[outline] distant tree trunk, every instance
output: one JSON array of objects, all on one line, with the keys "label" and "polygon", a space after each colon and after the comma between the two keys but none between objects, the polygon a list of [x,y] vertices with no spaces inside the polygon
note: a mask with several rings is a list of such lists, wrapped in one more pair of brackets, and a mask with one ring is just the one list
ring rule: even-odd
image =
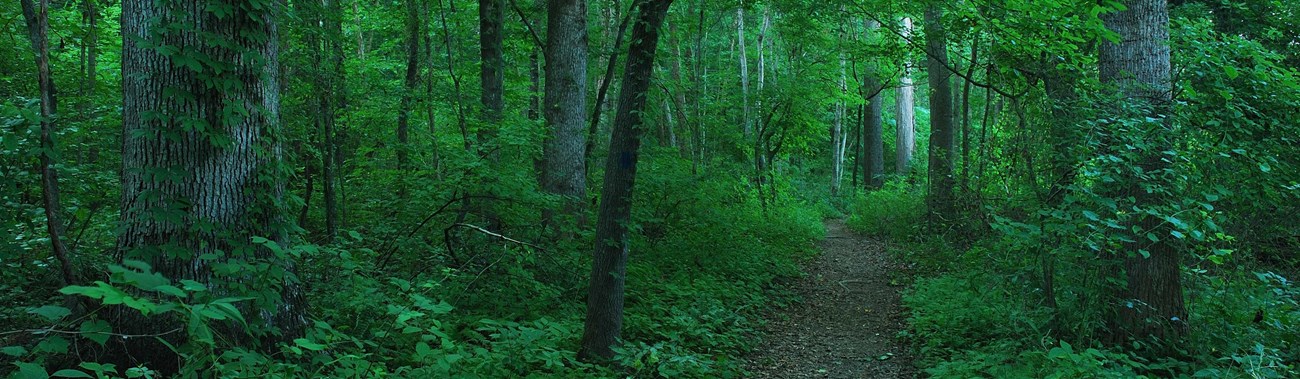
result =
[{"label": "distant tree trunk", "polygon": [[[767,198],[764,194],[764,187],[769,172],[767,155],[769,150],[766,144],[769,133],[767,129],[768,125],[765,121],[762,116],[753,118],[755,138],[753,151],[757,192],[760,200],[760,204],[766,213]],[[770,15],[767,8],[764,8],[763,19],[756,42],[758,58],[758,81],[756,91],[759,95],[754,106],[761,112],[764,108],[762,95],[765,87],[766,69],[766,56],[765,52],[767,32],[770,26]],[[742,43],[742,53],[744,48]]]},{"label": "distant tree trunk", "polygon": [[971,118],[971,93],[975,71],[978,65],[978,55],[979,35],[977,34],[970,48],[971,62],[967,70],[962,93],[962,103],[961,146],[961,183],[960,187],[964,190],[968,189],[970,158],[969,152],[971,127],[972,123]]},{"label": "distant tree trunk", "polygon": [[595,239],[594,259],[590,279],[587,312],[579,357],[588,360],[607,361],[614,356],[613,347],[620,335],[623,321],[624,289],[629,242],[628,231],[635,180],[647,93],[653,71],[660,27],[673,0],[642,0],[637,3],[638,14],[632,35],[606,166]]},{"label": "distant tree trunk", "polygon": [[[272,10],[236,9],[235,13],[221,18],[206,11],[207,1],[177,0],[162,8],[147,0],[129,0],[122,3],[123,133],[121,226],[116,245],[117,258],[144,261],[165,278],[195,280],[217,293],[239,293],[233,282],[263,291],[279,291],[279,299],[244,304],[249,323],[278,329],[280,335],[259,334],[262,347],[301,336],[306,324],[300,288],[291,277],[295,269],[292,259],[249,244],[254,235],[284,244],[290,226],[282,208],[283,178],[279,177],[282,155],[278,136],[279,107],[278,34]],[[180,357],[154,338],[131,338],[114,359],[122,367],[144,364],[165,374],[176,373]],[[156,46],[200,40],[223,40],[230,44],[201,44],[188,46],[229,68],[221,73],[194,70],[163,54]],[[183,326],[164,318],[148,317],[124,310],[115,318],[114,333],[157,334]],[[269,265],[286,274],[238,272],[231,274],[213,270],[213,256],[216,262],[230,261]],[[159,27],[158,20],[177,20],[188,17],[196,28],[176,30]],[[240,82],[238,86],[215,89],[205,84],[210,80]],[[211,126],[208,132],[195,132],[192,122]],[[161,337],[176,345],[178,334]],[[178,91],[191,96],[168,96],[166,91]],[[239,332],[227,334],[238,339]]]},{"label": "distant tree trunk", "polygon": [[86,52],[86,61],[85,84],[86,94],[93,98],[97,87],[98,46],[99,32],[98,24],[99,18],[99,10],[94,0],[83,0],[83,16],[87,24],[86,36],[84,41]]},{"label": "distant tree trunk", "polygon": [[340,225],[340,207],[337,190],[341,187],[339,173],[342,162],[339,133],[337,123],[346,111],[346,89],[342,25],[343,12],[340,0],[324,0],[327,13],[324,18],[325,34],[325,45],[328,49],[328,62],[330,69],[326,83],[326,93],[319,94],[323,112],[322,166],[323,192],[325,207],[326,233],[326,242],[331,243],[337,235]]},{"label": "distant tree trunk", "polygon": [[60,213],[62,210],[57,172],[54,167],[54,152],[57,147],[54,139],[56,126],[55,121],[57,114],[57,98],[49,62],[48,30],[49,0],[41,0],[35,4],[30,0],[22,0],[21,4],[28,27],[38,73],[38,84],[40,95],[40,144],[42,149],[39,158],[43,204],[44,212],[53,255],[60,263],[61,277],[65,285],[75,284],[69,250],[63,240],[64,224]]},{"label": "distant tree trunk", "polygon": [[492,134],[490,131],[499,128],[503,114],[504,102],[504,60],[503,41],[504,7],[503,0],[479,0],[479,21],[481,72],[480,80],[481,86],[481,104],[483,108],[483,120],[487,125],[485,129],[480,129],[478,134],[481,144],[484,138]]},{"label": "distant tree trunk", "polygon": [[747,55],[747,47],[744,28],[745,24],[743,3],[737,10],[736,27],[737,25],[737,47],[739,51],[739,67],[741,79],[742,109],[742,132],[747,139],[751,133],[751,124],[749,94],[749,75]]},{"label": "distant tree trunk", "polygon": [[928,56],[928,72],[930,88],[930,123],[931,127],[929,153],[929,183],[930,193],[927,203],[932,218],[936,220],[951,215],[954,180],[953,176],[954,138],[953,103],[945,33],[941,21],[941,11],[935,6],[930,6],[925,12],[925,27]]},{"label": "distant tree trunk", "polygon": [[544,110],[548,133],[543,148],[543,170],[542,187],[546,192],[563,197],[563,212],[575,216],[581,213],[586,196],[586,153],[588,141],[582,132],[587,113],[587,76],[588,42],[586,21],[587,9],[586,0],[549,0],[546,51]]},{"label": "distant tree trunk", "polygon": [[[902,63],[903,69],[899,86],[896,91],[896,123],[897,127],[896,144],[896,153],[897,157],[896,170],[899,175],[907,175],[915,148],[914,93],[913,82],[909,73],[910,61]],[[901,32],[906,38],[911,36],[912,23],[910,18],[903,18]]]},{"label": "distant tree trunk", "polygon": [[[1163,159],[1163,152],[1171,148],[1173,127],[1167,115],[1171,105],[1171,77],[1169,17],[1166,0],[1124,0],[1123,5],[1128,9],[1101,15],[1105,26],[1119,34],[1119,43],[1103,42],[1100,47],[1099,61],[1101,82],[1116,87],[1131,105],[1143,110],[1144,116],[1157,120],[1138,123],[1147,129],[1139,131],[1151,145],[1138,151],[1137,165],[1141,172],[1154,174],[1156,178],[1168,177],[1158,172],[1169,169],[1169,163]],[[1111,325],[1111,341],[1123,345],[1130,339],[1153,338],[1174,344],[1186,333],[1188,316],[1184,303],[1180,274],[1180,255],[1171,242],[1167,228],[1159,217],[1138,213],[1133,229],[1157,235],[1160,240],[1152,242],[1145,238],[1133,238],[1138,241],[1125,243],[1119,255],[1123,260],[1126,286],[1119,295],[1119,306]],[[1173,186],[1167,179],[1146,179],[1141,182],[1131,173],[1121,180],[1117,197],[1134,197],[1138,207],[1151,207],[1171,202],[1167,194],[1143,190],[1148,186]],[[1145,258],[1140,251],[1150,253]]]},{"label": "distant tree trunk", "polygon": [[[863,112],[863,123],[865,142],[864,180],[868,189],[878,189],[884,186],[884,153],[883,130],[883,88],[877,68],[873,63],[864,76],[864,95],[869,97],[869,101]],[[875,21],[867,21],[867,32],[874,35],[881,26]]]},{"label": "distant tree trunk", "polygon": [[[843,126],[846,113],[846,106],[843,100],[838,100],[834,105],[833,123],[831,129],[832,167],[831,196],[838,196],[843,176],[843,167],[845,152],[845,143],[846,139],[843,131]],[[841,93],[841,97],[847,97],[847,59],[842,52],[840,55],[840,76],[837,84]],[[843,38],[842,32],[840,37]]]},{"label": "distant tree trunk", "polygon": [[410,168],[409,159],[410,148],[409,143],[409,121],[414,103],[414,99],[419,78],[420,48],[420,34],[422,22],[419,15],[419,9],[416,5],[416,0],[406,0],[406,48],[407,58],[404,85],[399,112],[397,116],[397,128],[396,132],[398,143],[396,150],[397,165],[400,170],[406,170]]},{"label": "distant tree trunk", "polygon": [[612,45],[612,49],[608,58],[605,71],[598,88],[589,124],[583,157],[584,167],[584,176],[589,168],[595,146],[595,142],[607,93],[617,68],[618,59],[627,26],[631,21],[632,16],[630,12],[620,23]]},{"label": "distant tree trunk", "polygon": [[865,144],[864,181],[869,189],[880,189],[884,183],[884,153],[883,130],[883,92],[878,81],[872,73],[867,76],[867,86],[871,95],[863,116],[865,135]]},{"label": "distant tree trunk", "polygon": [[544,46],[535,46],[530,50],[529,57],[529,77],[530,81],[529,94],[529,106],[527,116],[529,120],[538,120],[542,118],[541,106],[542,98],[542,88],[541,84],[542,74],[541,66],[542,66],[541,50]]}]

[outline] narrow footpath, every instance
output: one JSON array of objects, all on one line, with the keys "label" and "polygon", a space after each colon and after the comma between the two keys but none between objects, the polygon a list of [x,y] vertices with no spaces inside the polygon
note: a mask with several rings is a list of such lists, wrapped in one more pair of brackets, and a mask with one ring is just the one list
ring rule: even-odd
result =
[{"label": "narrow footpath", "polygon": [[752,378],[854,378],[912,378],[915,371],[911,364],[907,349],[896,336],[904,328],[906,314],[900,303],[899,282],[901,265],[889,256],[883,243],[854,234],[846,228],[842,220],[828,220],[827,225],[827,238],[819,243],[822,253],[804,267],[808,275],[797,283],[795,287],[802,301],[772,316],[761,345],[748,358]]}]

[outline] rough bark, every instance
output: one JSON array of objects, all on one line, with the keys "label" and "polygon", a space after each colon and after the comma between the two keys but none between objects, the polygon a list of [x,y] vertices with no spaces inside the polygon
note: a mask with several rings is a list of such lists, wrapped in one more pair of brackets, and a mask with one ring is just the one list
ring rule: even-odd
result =
[{"label": "rough bark", "polygon": [[[869,189],[877,189],[882,187],[884,183],[884,153],[883,130],[883,86],[878,78],[879,74],[873,63],[864,76],[863,91],[865,96],[869,96],[868,103],[864,109],[863,117],[864,149],[865,160],[863,164],[864,174],[864,181]],[[876,21],[867,21],[867,31],[873,35],[880,26]]]},{"label": "rough bark", "polygon": [[575,214],[581,212],[581,205],[586,197],[586,153],[588,141],[583,128],[587,112],[587,78],[588,38],[586,24],[587,5],[585,0],[548,0],[548,24],[546,36],[544,114],[548,134],[543,147],[542,187],[546,192],[563,197],[562,209],[566,213]]},{"label": "rough bark", "polygon": [[660,29],[673,0],[643,0],[638,3],[638,15],[633,31],[610,143],[610,152],[607,159],[595,239],[594,259],[590,279],[587,313],[579,356],[588,360],[608,361],[614,354],[613,347],[620,335],[623,321],[624,289],[629,242],[628,229],[643,125],[647,94],[653,70]]},{"label": "rough bark", "polygon": [[[896,141],[896,170],[899,175],[907,175],[915,149],[914,92],[913,82],[909,73],[910,62],[904,62],[899,86],[896,90],[896,124],[897,128]],[[911,18],[903,18],[901,32],[905,38],[910,37],[912,26]]]},{"label": "rough bark", "polygon": [[925,27],[929,83],[930,87],[930,121],[931,131],[929,141],[929,194],[927,203],[930,216],[936,220],[950,216],[952,207],[954,179],[953,175],[954,139],[953,101],[945,33],[941,23],[941,12],[936,6],[932,6],[925,11]]},{"label": "rough bark", "polygon": [[[287,274],[295,271],[292,261],[248,244],[253,235],[283,243],[290,228],[282,212],[283,180],[278,176],[283,155],[277,139],[279,114],[278,33],[270,10],[252,11],[240,8],[223,19],[204,11],[206,2],[197,0],[170,1],[165,4],[147,0],[127,0],[122,7],[123,58],[123,152],[121,226],[116,248],[118,258],[148,262],[153,270],[172,280],[189,279],[208,285],[214,293],[237,295],[244,285],[279,293],[279,301],[244,307],[245,316],[262,331],[251,344],[267,347],[274,341],[301,336],[305,323],[299,287]],[[179,363],[176,354],[154,338],[132,338],[115,355],[119,368],[143,364],[166,373],[177,371]],[[115,317],[114,332],[128,334],[156,334],[182,326],[166,318],[146,317],[120,308]],[[159,52],[156,45],[185,46],[229,66],[229,72],[196,71]],[[282,269],[286,274],[216,273],[206,255],[216,256],[218,261],[263,262]],[[214,89],[204,84],[215,74],[236,84]],[[157,23],[178,22],[195,26],[185,30],[162,30]],[[221,39],[228,43],[204,44],[203,39]],[[268,332],[278,329],[282,335],[273,338]],[[242,332],[228,333],[238,339]],[[174,334],[165,338],[175,344]],[[204,132],[194,126],[206,125]]]},{"label": "rough bark", "polygon": [[479,0],[479,21],[481,72],[480,76],[482,115],[486,126],[477,133],[481,144],[486,136],[491,135],[491,131],[498,127],[503,115],[504,101],[504,60],[503,41],[504,7],[503,0]]},{"label": "rough bark", "polygon": [[[1148,129],[1138,131],[1149,138],[1151,146],[1139,151],[1137,165],[1141,171],[1155,176],[1140,183],[1137,177],[1121,178],[1117,196],[1133,196],[1138,207],[1158,206],[1170,202],[1166,194],[1144,190],[1145,186],[1168,187],[1172,185],[1160,172],[1169,169],[1168,164],[1161,156],[1172,144],[1169,138],[1173,131],[1169,119],[1165,118],[1171,102],[1171,71],[1169,39],[1169,16],[1166,2],[1162,0],[1125,0],[1126,10],[1104,14],[1102,18],[1107,28],[1119,34],[1119,43],[1102,42],[1099,53],[1100,78],[1102,82],[1117,89],[1128,103],[1157,121],[1141,123]],[[1156,243],[1139,237],[1140,242],[1125,243],[1119,255],[1123,259],[1125,287],[1119,293],[1118,308],[1111,323],[1111,341],[1121,345],[1129,340],[1151,337],[1168,342],[1175,342],[1185,334],[1187,316],[1181,283],[1179,255],[1159,217],[1149,215],[1137,215],[1134,223],[1138,230],[1160,236]],[[1142,248],[1150,254],[1148,258],[1139,253]]]}]

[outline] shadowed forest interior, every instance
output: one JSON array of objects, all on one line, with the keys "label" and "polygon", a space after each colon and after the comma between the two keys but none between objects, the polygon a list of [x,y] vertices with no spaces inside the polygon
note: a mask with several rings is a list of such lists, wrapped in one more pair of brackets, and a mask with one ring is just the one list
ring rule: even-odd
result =
[{"label": "shadowed forest interior", "polygon": [[5,0],[0,10],[0,377],[86,377],[737,378],[1293,378],[1300,377],[1300,210],[1300,1],[1270,0]]}]

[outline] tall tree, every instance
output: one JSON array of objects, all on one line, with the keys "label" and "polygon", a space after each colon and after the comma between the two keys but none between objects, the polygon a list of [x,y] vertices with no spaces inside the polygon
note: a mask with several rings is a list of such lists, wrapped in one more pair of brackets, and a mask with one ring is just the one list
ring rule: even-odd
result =
[{"label": "tall tree", "polygon": [[71,285],[74,281],[69,250],[63,240],[64,224],[62,219],[58,173],[54,167],[56,144],[54,139],[56,126],[57,103],[56,92],[51,72],[49,58],[49,0],[41,0],[35,4],[30,0],[22,0],[21,4],[24,13],[35,58],[37,69],[40,98],[40,147],[39,166],[44,213],[52,251],[55,257],[60,263],[61,277],[65,285]]},{"label": "tall tree", "polygon": [[629,245],[628,232],[640,144],[645,122],[644,113],[659,37],[659,30],[673,0],[639,0],[636,6],[638,14],[632,33],[610,144],[610,152],[606,160],[604,180],[596,228],[594,257],[589,286],[587,311],[579,357],[590,360],[608,360],[614,356],[613,348],[622,331],[625,277]]},{"label": "tall tree", "polygon": [[[1168,203],[1172,184],[1166,171],[1170,166],[1163,153],[1172,148],[1171,135],[1174,131],[1170,120],[1167,116],[1171,100],[1171,77],[1169,17],[1166,0],[1124,0],[1124,10],[1107,13],[1101,16],[1105,26],[1118,34],[1117,42],[1102,42],[1099,53],[1099,72],[1102,83],[1113,86],[1126,104],[1142,113],[1137,117],[1150,121],[1140,122],[1141,129],[1133,131],[1146,144],[1130,144],[1113,140],[1130,136],[1113,136],[1109,149],[1121,149],[1136,145],[1136,170],[1127,170],[1116,195],[1134,198],[1138,208],[1152,209]],[[1185,333],[1187,316],[1181,283],[1179,255],[1163,228],[1168,228],[1161,217],[1138,212],[1133,230],[1157,236],[1155,242],[1145,238],[1132,238],[1123,245],[1122,258],[1126,285],[1119,295],[1121,300],[1111,325],[1112,340],[1122,344],[1131,338],[1157,337],[1167,341],[1176,340]],[[1148,173],[1148,177],[1139,180],[1137,172]]]},{"label": "tall tree", "polygon": [[[915,148],[914,93],[913,81],[910,76],[909,70],[910,62],[905,58],[902,64],[902,72],[899,86],[896,90],[896,124],[897,128],[896,141],[896,170],[898,174],[904,175],[908,172]],[[910,38],[912,27],[911,18],[903,18],[901,32],[904,38]]]},{"label": "tall tree", "polygon": [[743,1],[738,7],[736,12],[737,42],[737,48],[739,51],[739,66],[741,83],[742,107],[742,131],[744,136],[747,137],[751,134],[751,111],[749,99],[749,76],[745,30],[744,6]]},{"label": "tall tree", "polygon": [[405,4],[406,16],[405,22],[406,32],[405,38],[406,64],[404,84],[399,112],[397,116],[397,128],[396,132],[398,145],[396,149],[397,164],[399,169],[406,170],[410,168],[409,155],[411,148],[409,144],[409,128],[410,118],[415,100],[415,94],[419,79],[421,29],[420,10],[415,0],[406,0]]},{"label": "tall tree", "polygon": [[503,48],[504,0],[479,0],[479,21],[481,72],[480,78],[482,114],[486,127],[480,130],[478,135],[481,143],[487,132],[498,127],[503,115],[504,101],[504,52]]},{"label": "tall tree", "polygon": [[547,0],[548,24],[546,33],[544,115],[548,129],[543,148],[542,188],[549,193],[563,197],[563,208],[566,213],[579,213],[581,205],[586,196],[586,152],[588,142],[583,133],[583,124],[586,119],[588,40],[586,23],[587,7],[586,0]]},{"label": "tall tree", "polygon": [[[280,105],[277,30],[271,8],[235,7],[233,14],[217,15],[202,0],[178,0],[159,7],[151,0],[129,0],[122,3],[123,133],[121,227],[116,246],[118,258],[147,262],[157,273],[174,280],[192,280],[206,285],[216,293],[242,293],[241,287],[264,291],[244,314],[261,318],[260,322],[249,321],[265,346],[275,339],[301,336],[305,323],[298,287],[292,277],[292,261],[265,248],[248,244],[255,235],[283,243],[290,228],[283,216],[283,167],[278,134]],[[158,338],[133,338],[125,340],[118,361],[128,366],[143,364],[166,373],[179,369],[177,354]],[[180,327],[176,322],[121,310],[116,317],[115,333],[161,335],[175,347],[178,336],[167,331]],[[275,267],[271,270],[214,270],[214,262],[252,267]],[[182,28],[160,24],[160,20],[189,20]],[[194,62],[183,59],[197,54],[211,59]],[[168,55],[166,45],[183,53]]]},{"label": "tall tree", "polygon": [[[870,64],[864,78],[862,89],[863,95],[868,97],[868,103],[865,108],[862,117],[865,139],[863,148],[865,157],[864,166],[864,181],[869,189],[876,189],[882,187],[884,183],[884,153],[883,130],[883,92],[884,88],[880,79],[877,65]],[[880,27],[878,22],[872,20],[867,22],[868,38],[875,38],[875,33]]]},{"label": "tall tree", "polygon": [[953,177],[954,141],[953,96],[951,81],[951,72],[948,66],[948,58],[946,37],[941,18],[942,14],[937,5],[932,5],[925,12],[925,34],[930,92],[930,119],[931,131],[929,141],[929,187],[930,191],[927,203],[931,216],[936,218],[950,215],[953,199],[954,175]]}]

